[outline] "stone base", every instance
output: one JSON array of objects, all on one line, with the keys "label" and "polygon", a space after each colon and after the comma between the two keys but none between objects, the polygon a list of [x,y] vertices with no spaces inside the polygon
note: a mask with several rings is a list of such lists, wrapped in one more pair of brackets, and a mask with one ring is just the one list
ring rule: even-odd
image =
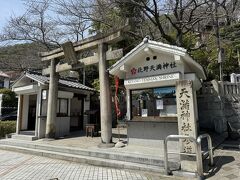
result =
[{"label": "stone base", "polygon": [[13,140],[14,139],[23,140],[29,141],[33,141],[39,139],[35,136],[25,135],[17,134],[15,134],[11,136]]},{"label": "stone base", "polygon": [[43,138],[42,141],[53,141],[57,139],[54,138]]},{"label": "stone base", "polygon": [[116,143],[115,146],[117,148],[122,148],[126,146],[123,142],[120,141]]},{"label": "stone base", "polygon": [[101,143],[97,146],[100,148],[111,148],[115,146],[115,144],[113,143]]},{"label": "stone base", "polygon": [[55,139],[56,135],[56,133],[55,132],[51,132],[47,134],[45,134],[45,138],[54,139]]},{"label": "stone base", "polygon": [[193,172],[197,172],[197,166],[196,157],[184,155],[181,155],[181,170],[184,171]]}]

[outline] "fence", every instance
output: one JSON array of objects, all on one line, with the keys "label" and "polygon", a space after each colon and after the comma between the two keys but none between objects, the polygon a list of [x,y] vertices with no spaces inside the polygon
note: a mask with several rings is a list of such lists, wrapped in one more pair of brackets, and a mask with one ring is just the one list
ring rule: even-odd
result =
[{"label": "fence", "polygon": [[202,87],[198,93],[198,95],[218,95],[222,96],[227,95],[240,95],[240,83],[221,82],[219,81],[213,80],[210,82],[206,82],[202,83]]},{"label": "fence", "polygon": [[0,111],[0,120],[16,120],[17,114],[17,107],[0,107],[1,108]]}]

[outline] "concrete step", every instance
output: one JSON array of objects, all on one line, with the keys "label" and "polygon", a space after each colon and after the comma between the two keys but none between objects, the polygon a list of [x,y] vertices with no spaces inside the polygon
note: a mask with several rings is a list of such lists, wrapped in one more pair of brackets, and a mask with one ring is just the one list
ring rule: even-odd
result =
[{"label": "concrete step", "polygon": [[39,139],[35,136],[25,135],[17,134],[15,134],[11,136],[11,138],[20,140],[33,141]]},{"label": "concrete step", "polygon": [[197,173],[193,172],[181,171],[182,170],[178,171],[172,171],[172,174],[177,177],[184,177],[188,179],[196,179],[196,178],[200,179],[200,178]]},{"label": "concrete step", "polygon": [[[240,149],[240,145],[239,142],[236,142],[236,144],[230,144],[224,143],[221,145],[223,149]],[[238,144],[237,145],[237,143],[238,143]]]},{"label": "concrete step", "polygon": [[[18,141],[10,139],[8,140],[1,140],[0,143],[0,148],[4,147],[9,146],[21,149],[21,148],[34,150],[37,151],[46,151],[56,153],[62,153],[67,154],[71,156],[81,156],[94,158],[98,158],[106,160],[114,160],[120,162],[137,163],[145,166],[149,166],[164,167],[164,163],[163,158],[154,156],[140,155],[141,154],[128,153],[114,152],[103,150],[89,150],[77,148],[73,148],[49,145],[36,143],[32,143],[24,141],[18,140]],[[179,162],[173,159],[169,159],[169,164],[170,168],[177,169],[181,166],[180,165]]]},{"label": "concrete step", "polygon": [[79,155],[75,155],[66,153],[55,152],[51,151],[43,150],[28,148],[0,144],[0,149],[4,150],[13,151],[17,152],[30,154],[40,156],[58,159],[63,160],[80,163],[87,163],[87,164],[99,166],[104,167],[110,167],[122,169],[122,168],[127,169],[135,170],[152,172],[159,173],[164,173],[164,168],[162,167],[137,163],[135,163],[123,161],[108,159],[93,157]]}]

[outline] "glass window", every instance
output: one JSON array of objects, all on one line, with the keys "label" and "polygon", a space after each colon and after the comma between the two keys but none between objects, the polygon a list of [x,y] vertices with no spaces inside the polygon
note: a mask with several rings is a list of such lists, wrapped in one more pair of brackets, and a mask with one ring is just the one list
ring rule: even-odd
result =
[{"label": "glass window", "polygon": [[[57,103],[57,116],[61,117],[62,116],[68,116],[68,99],[58,98]],[[41,108],[41,116],[47,116],[47,107],[48,103],[47,105],[48,101],[46,99],[42,99]]]},{"label": "glass window", "polygon": [[132,118],[137,117],[147,117],[152,116],[159,117],[176,116],[177,112],[176,106],[176,102],[175,87],[161,87],[157,88],[153,88],[138,90],[132,90],[131,93],[131,104]]},{"label": "glass window", "polygon": [[2,80],[0,83],[0,88],[4,88],[4,82]]},{"label": "glass window", "polygon": [[41,107],[42,105],[41,110],[41,116],[47,116],[47,100],[42,100]]},{"label": "glass window", "polygon": [[63,113],[67,114],[68,110],[68,100],[66,99],[61,99],[60,104],[60,108],[59,112],[62,113]]},{"label": "glass window", "polygon": [[60,98],[58,99],[57,108],[57,115],[60,116],[68,116],[68,99],[64,99]]}]

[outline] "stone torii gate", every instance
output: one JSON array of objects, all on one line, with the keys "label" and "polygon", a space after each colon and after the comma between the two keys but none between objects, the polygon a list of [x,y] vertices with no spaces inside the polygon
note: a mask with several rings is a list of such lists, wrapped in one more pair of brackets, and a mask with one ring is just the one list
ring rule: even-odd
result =
[{"label": "stone torii gate", "polygon": [[[55,138],[56,126],[56,113],[57,103],[58,81],[59,72],[70,70],[75,70],[82,67],[82,65],[89,65],[99,63],[99,69],[100,91],[100,103],[101,125],[101,138],[102,142],[101,146],[111,146],[112,140],[112,122],[111,103],[110,90],[109,79],[109,75],[106,69],[108,60],[118,59],[123,56],[123,50],[121,49],[114,50],[108,49],[108,45],[112,46],[111,45],[118,42],[122,40],[122,36],[123,30],[118,31],[110,34],[102,35],[98,35],[85,39],[73,44],[70,42],[64,43],[61,48],[56,49],[48,52],[41,52],[40,55],[42,61],[51,61],[49,68],[43,69],[43,74],[50,74],[50,76],[48,102],[47,114],[46,127],[45,138]],[[77,54],[87,50],[92,50],[97,49],[97,53],[92,56],[81,59],[77,59]],[[63,64],[59,64],[59,60],[64,58],[67,62]]]}]

